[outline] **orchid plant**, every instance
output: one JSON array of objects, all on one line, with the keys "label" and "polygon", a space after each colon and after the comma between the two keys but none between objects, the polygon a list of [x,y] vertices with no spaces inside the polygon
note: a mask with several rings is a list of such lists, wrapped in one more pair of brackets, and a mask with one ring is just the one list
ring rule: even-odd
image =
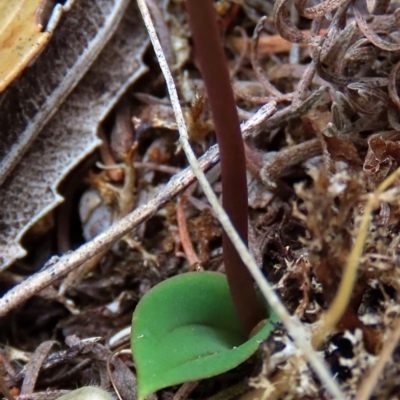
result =
[{"label": "orchid plant", "polygon": [[[136,308],[133,316],[131,346],[138,376],[138,399],[142,400],[148,395],[162,388],[189,381],[193,381],[217,375],[235,367],[251,356],[257,349],[259,343],[267,337],[272,330],[277,318],[263,303],[255,290],[252,278],[227,235],[223,233],[223,253],[226,275],[210,272],[193,272],[179,275],[157,285],[144,296]],[[242,239],[247,242],[248,211],[245,155],[234,98],[227,65],[218,28],[216,14],[212,0],[186,0],[186,4],[195,52],[206,89],[214,121],[216,134],[220,152],[223,206]]]}]

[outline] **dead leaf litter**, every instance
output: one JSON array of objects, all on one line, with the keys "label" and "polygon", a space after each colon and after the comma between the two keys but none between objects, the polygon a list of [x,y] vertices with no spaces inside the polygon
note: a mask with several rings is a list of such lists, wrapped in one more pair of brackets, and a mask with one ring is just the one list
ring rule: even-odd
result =
[{"label": "dead leaf litter", "polygon": [[[277,101],[276,113],[260,123],[246,139],[250,219],[249,247],[288,310],[299,317],[312,336],[334,300],[349,259],[359,239],[363,218],[369,218],[355,280],[346,309],[318,349],[348,399],[400,399],[398,376],[400,372],[399,345],[388,350],[387,340],[398,341],[400,311],[399,234],[400,201],[398,170],[400,163],[400,1],[328,0],[310,6],[300,0],[245,0],[238,2],[219,0],[216,6],[241,120],[250,122],[263,103]],[[161,75],[132,0],[116,32],[82,80],[48,120],[44,119],[36,138],[0,188],[3,210],[0,214],[3,233],[1,239],[3,265],[14,263],[0,274],[2,294],[37,271],[52,257],[70,252],[101,234],[133,210],[138,210],[161,193],[161,199],[138,226],[64,278],[60,278],[0,319],[0,389],[16,399],[54,399],[74,388],[92,384],[116,390],[123,399],[135,399],[135,375],[131,357],[123,350],[133,310],[139,299],[153,286],[171,276],[192,270],[222,271],[221,229],[199,186],[191,181],[166,195],[173,175],[185,176],[187,163],[179,144],[176,124]],[[329,399],[329,394],[279,323],[267,341],[260,346],[259,358],[228,373],[188,387],[166,389],[155,395],[161,399],[245,398],[286,399]],[[176,0],[151,0],[149,6],[179,92],[194,151],[200,158],[216,142],[207,98],[198,69],[183,2]],[[9,126],[11,101],[21,85],[29,84],[29,71],[5,90],[0,116]],[[16,111],[15,130],[25,129],[25,109],[34,115],[40,104],[30,108],[28,95]],[[221,193],[218,164],[207,175],[217,195]],[[365,215],[373,195],[372,214]],[[392,183],[381,192],[380,188],[390,178]],[[22,259],[21,241],[28,254]],[[35,62],[43,64],[44,51]],[[68,51],[65,42],[57,51]],[[233,391],[240,380],[245,386]],[[53,257],[46,268],[59,260]]]}]

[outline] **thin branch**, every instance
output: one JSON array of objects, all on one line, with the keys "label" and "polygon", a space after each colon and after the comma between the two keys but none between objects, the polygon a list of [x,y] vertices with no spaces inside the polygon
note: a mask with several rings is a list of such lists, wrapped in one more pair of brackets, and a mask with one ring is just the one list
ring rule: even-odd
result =
[{"label": "thin branch", "polygon": [[168,26],[160,9],[158,5],[159,3],[153,0],[146,0],[151,13],[155,22],[156,30],[161,40],[166,58],[171,69],[174,65],[174,54],[171,42],[171,35]]},{"label": "thin branch", "polygon": [[137,0],[142,15],[162,71],[164,75],[168,88],[177,123],[181,143],[190,164],[207,198],[214,210],[223,228],[234,244],[240,256],[255,280],[264,296],[270,305],[275,311],[296,345],[303,353],[313,368],[315,372],[327,389],[335,399],[345,400],[345,396],[341,391],[338,385],[334,380],[325,364],[319,355],[315,352],[307,338],[307,331],[297,317],[291,317],[291,316],[260,270],[257,264],[238,234],[234,228],[228,216],[220,204],[200,166],[190,146],[188,139],[188,135],[182,112],[174,83],[152,23],[149,13],[144,0]]}]

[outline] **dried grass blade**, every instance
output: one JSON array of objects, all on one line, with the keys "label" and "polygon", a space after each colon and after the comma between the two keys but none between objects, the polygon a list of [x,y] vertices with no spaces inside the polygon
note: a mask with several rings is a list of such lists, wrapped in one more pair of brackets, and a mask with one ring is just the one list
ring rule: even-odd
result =
[{"label": "dried grass blade", "polygon": [[287,2],[287,0],[277,0],[274,6],[273,12],[273,16],[276,27],[283,38],[293,43],[307,43],[312,46],[317,46],[320,41],[320,37],[310,37],[303,34],[295,25],[290,19],[287,11],[285,5]]},{"label": "dried grass blade", "polygon": [[380,38],[376,33],[371,30],[361,13],[354,0],[353,5],[354,15],[358,26],[365,36],[376,46],[383,50],[390,51],[400,51],[400,44],[396,43],[391,43],[387,41]]},{"label": "dried grass blade", "polygon": [[255,71],[257,78],[263,86],[264,88],[270,95],[275,96],[277,101],[285,100],[289,96],[286,96],[273,86],[269,81],[264,74],[261,66],[259,61],[258,52],[258,46],[259,42],[260,34],[263,29],[264,23],[267,17],[263,16],[258,22],[254,30],[253,36],[251,42],[251,61],[254,72]]},{"label": "dried grass blade", "polygon": [[314,6],[303,9],[303,5],[304,1],[299,1],[295,1],[295,5],[300,15],[310,19],[321,17],[339,7],[348,0],[326,0],[319,4]]}]

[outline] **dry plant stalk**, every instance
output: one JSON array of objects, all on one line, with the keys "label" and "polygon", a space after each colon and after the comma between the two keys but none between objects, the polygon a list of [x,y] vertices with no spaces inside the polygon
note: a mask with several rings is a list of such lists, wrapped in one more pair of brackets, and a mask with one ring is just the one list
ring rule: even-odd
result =
[{"label": "dry plant stalk", "polygon": [[315,348],[318,348],[340,319],[348,306],[354,287],[357,275],[357,270],[363,251],[364,246],[368,233],[371,216],[373,210],[376,206],[380,195],[392,184],[400,177],[400,167],[381,183],[374,193],[370,194],[366,205],[364,209],[364,213],[359,227],[356,241],[348,259],[338,291],[330,307],[324,316],[321,317],[319,328],[313,338],[313,344]]},{"label": "dry plant stalk", "polygon": [[[3,139],[0,144],[0,201],[3,205],[0,211],[0,222],[3,227],[0,232],[0,271],[5,269],[27,253],[20,243],[26,232],[41,218],[63,201],[58,191],[59,185],[74,167],[96,149],[101,143],[96,133],[98,126],[130,84],[138,79],[147,70],[142,61],[142,55],[147,47],[146,34],[138,16],[131,17],[135,2],[122,17],[129,1],[77,1],[54,38],[39,59],[18,82],[23,86],[23,90],[17,85],[10,86],[4,94],[0,116],[0,133]],[[76,63],[68,58],[61,58],[58,53],[65,48],[72,49],[65,54],[77,57]],[[16,140],[15,151],[6,150],[12,137]],[[12,173],[3,183],[3,163],[5,171],[13,168]],[[100,29],[101,15],[106,15],[105,26]],[[77,29],[81,19],[86,23],[79,27],[87,33],[83,34]],[[88,18],[79,18],[79,12],[84,13]],[[60,41],[58,34],[67,42]],[[1,160],[3,151],[7,155]],[[46,70],[52,73],[46,76]],[[18,165],[11,165],[19,160]],[[94,61],[100,51],[101,55]],[[96,37],[91,38],[90,33]]]}]

